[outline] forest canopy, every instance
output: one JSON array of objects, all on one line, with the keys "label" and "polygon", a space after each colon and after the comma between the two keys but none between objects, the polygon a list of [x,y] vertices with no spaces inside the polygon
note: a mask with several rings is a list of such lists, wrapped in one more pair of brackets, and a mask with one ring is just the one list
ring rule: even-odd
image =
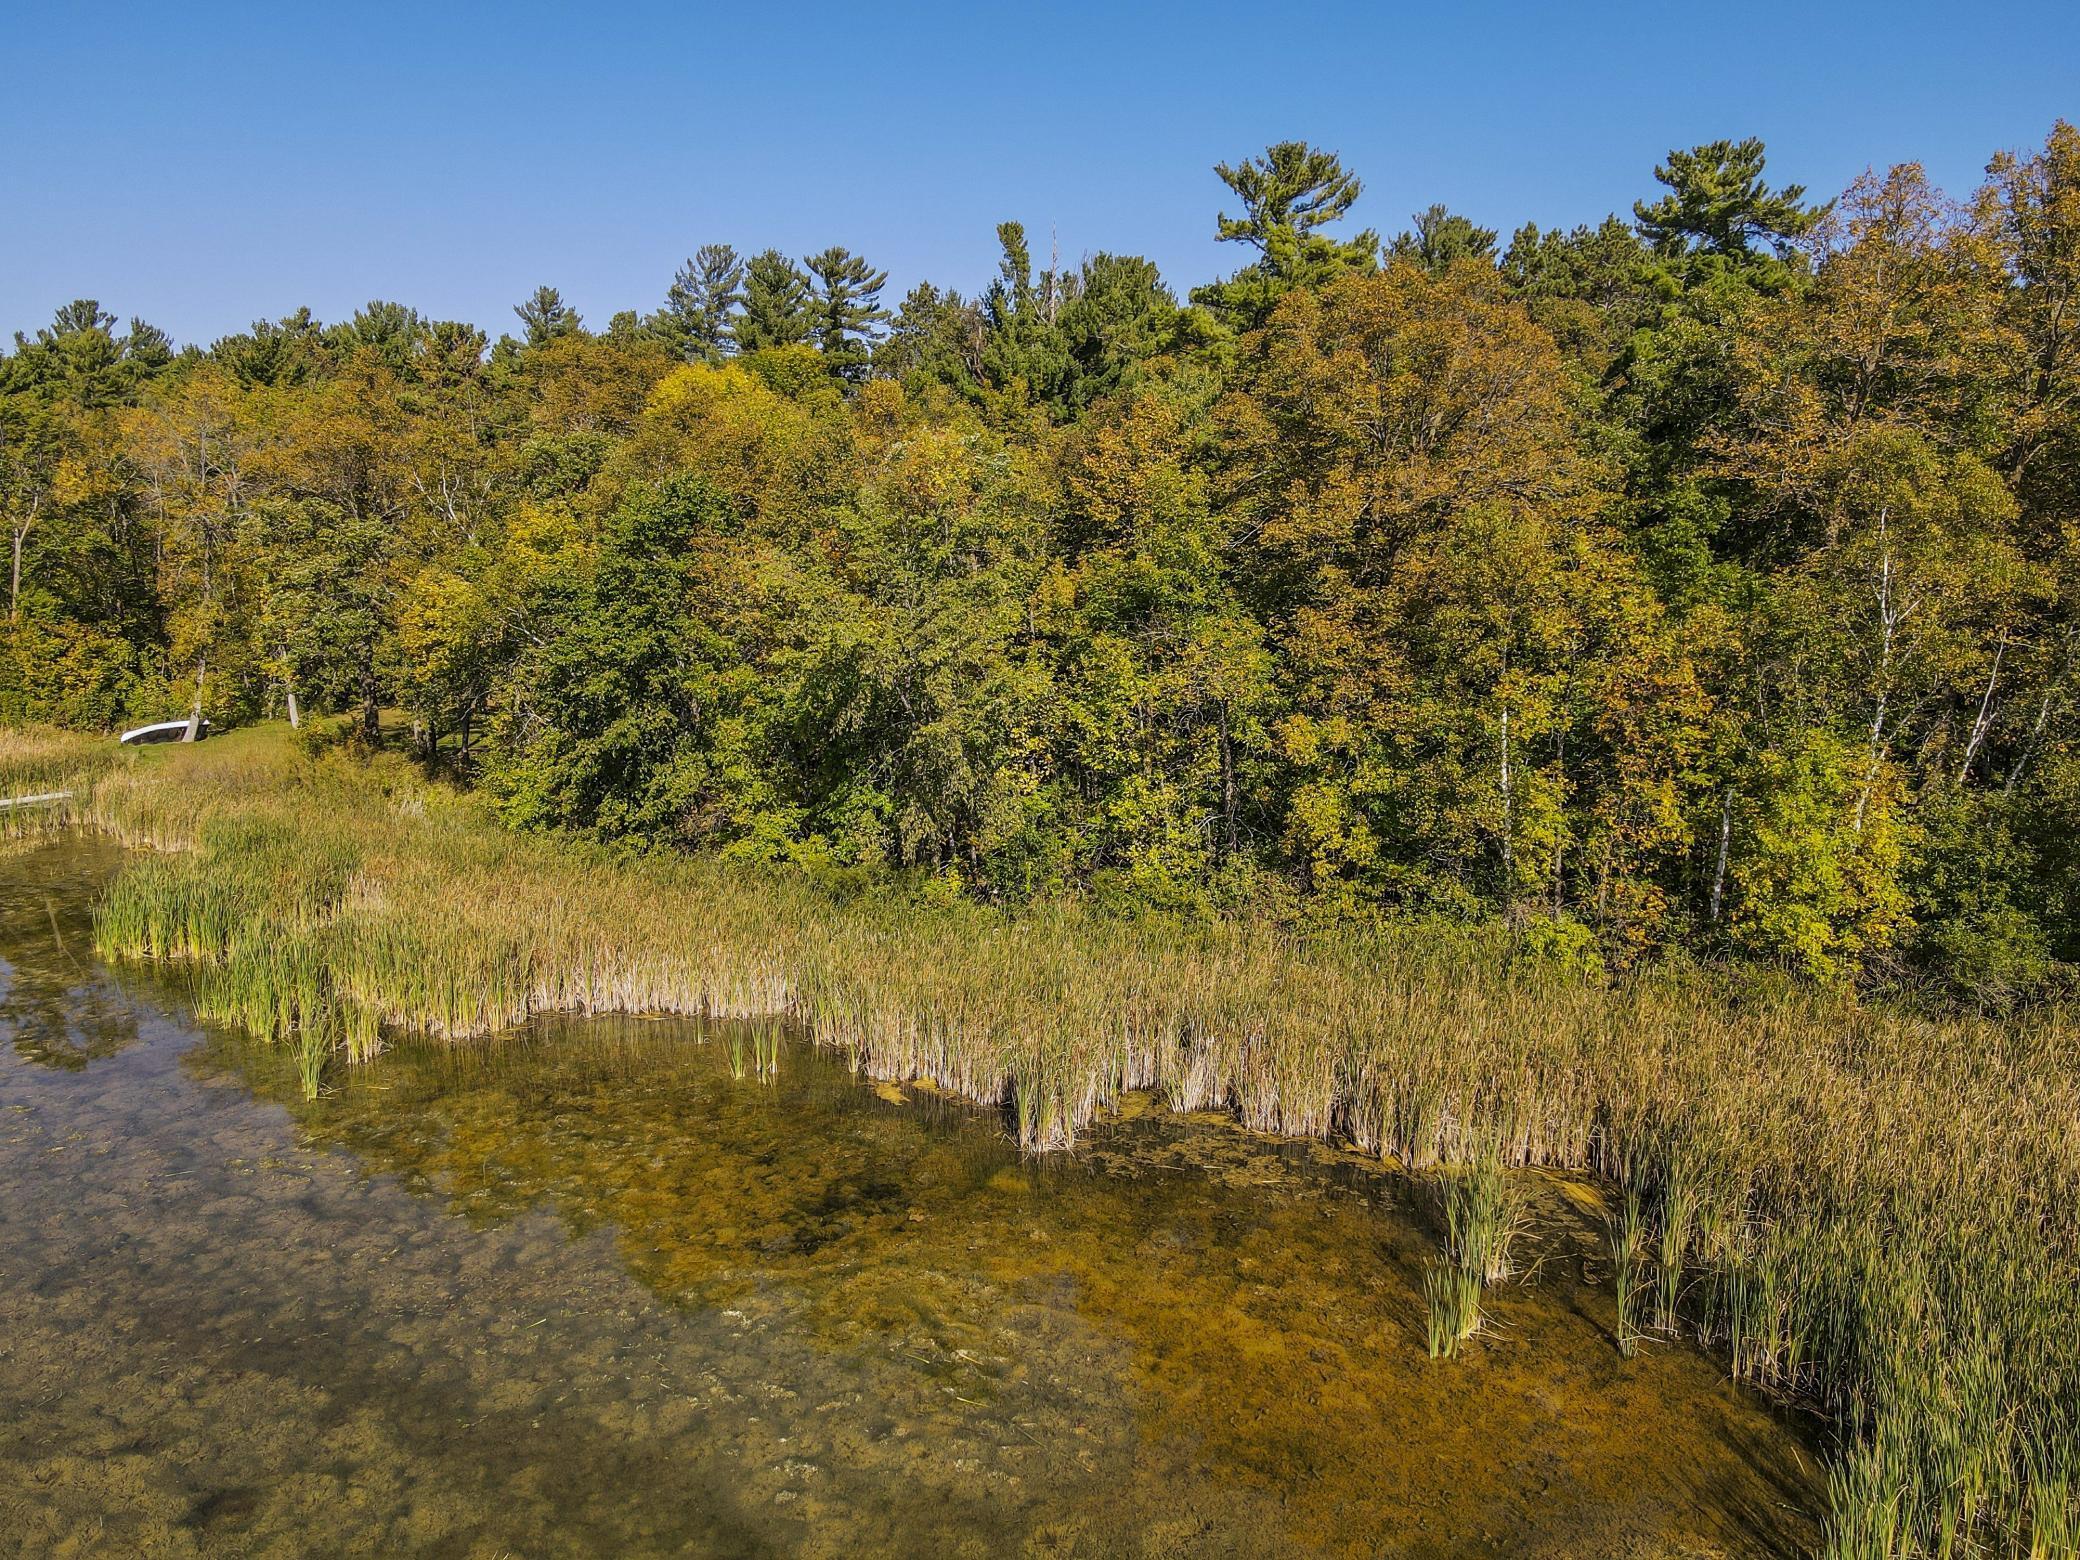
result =
[{"label": "forest canopy", "polygon": [[1946,195],[1913,164],[1868,174],[1830,201],[1775,181],[1754,139],[1672,151],[1628,216],[1503,237],[1437,204],[1390,237],[1357,226],[1361,179],[1332,152],[1295,142],[1217,169],[1231,196],[1211,218],[1237,269],[1180,296],[1146,259],[1106,252],[1039,265],[1020,223],[1000,226],[1001,270],[977,297],[926,284],[890,300],[887,273],[840,245],[803,257],[706,243],[669,280],[656,307],[590,326],[549,286],[520,304],[504,337],[381,300],[334,324],[302,311],[197,348],[82,299],[0,357],[0,507],[9,540],[0,719],[109,730],[131,720],[406,713],[425,756],[481,786],[510,823],[852,874],[906,873],[931,892],[1008,899],[1072,892],[1193,912],[1504,921],[1556,956],[1616,968],[1663,957],[1748,958],[1836,985],[1914,984],[1995,1008],[2069,986],[2080,934],[2080,136],[2061,121],[2039,149],[1994,156],[1977,191]]}]

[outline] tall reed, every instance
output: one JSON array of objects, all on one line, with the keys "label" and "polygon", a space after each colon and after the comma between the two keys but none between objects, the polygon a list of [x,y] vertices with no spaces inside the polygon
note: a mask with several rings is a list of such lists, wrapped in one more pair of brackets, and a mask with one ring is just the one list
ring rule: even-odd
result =
[{"label": "tall reed", "polygon": [[1622,1206],[1610,1217],[1609,1242],[1612,1251],[1616,1305],[1615,1343],[1621,1356],[1630,1358],[1636,1353],[1642,1332],[1637,1310],[1644,1287],[1641,1275],[1644,1258],[1645,1231],[1637,1192],[1627,1191]]},{"label": "tall reed", "polygon": [[1443,1173],[1440,1184],[1445,1226],[1445,1260],[1425,1274],[1426,1327],[1432,1358],[1456,1355],[1459,1344],[1479,1333],[1485,1321],[1481,1295],[1486,1286],[1504,1281],[1514,1273],[1513,1248],[1523,1223],[1524,1201],[1505,1173],[1498,1150],[1490,1147],[1469,1164]]},{"label": "tall reed", "polygon": [[0,728],[0,840],[29,839],[56,833],[76,825],[98,780],[130,756],[110,741],[51,730]]}]

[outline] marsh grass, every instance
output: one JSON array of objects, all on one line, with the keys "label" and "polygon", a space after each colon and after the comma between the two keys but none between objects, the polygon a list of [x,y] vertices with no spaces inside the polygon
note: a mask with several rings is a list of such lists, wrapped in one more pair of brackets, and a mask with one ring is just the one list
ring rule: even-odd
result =
[{"label": "marsh grass", "polygon": [[[1126,1090],[1153,1090],[1176,1109],[1223,1109],[1261,1131],[1337,1138],[1415,1169],[1483,1163],[1585,1170],[1625,1189],[1612,1229],[1624,1349],[1650,1326],[1691,1330],[1743,1380],[1825,1413],[1841,1437],[1830,1542],[1838,1554],[2070,1553],[2080,1414],[2080,1087],[2071,1019],[2053,1011],[2002,1024],[1868,1011],[1786,985],[1647,975],[1609,988],[1511,963],[1488,934],[1421,928],[1285,935],[1264,926],[1135,921],[1050,902],[1015,911],[835,897],[804,879],[714,860],[619,857],[572,841],[506,833],[472,800],[424,783],[395,758],[307,757],[263,730],[102,769],[77,821],[148,851],[108,891],[96,932],[105,955],[187,963],[211,1012],[271,1039],[331,1035],[323,1062],[374,1055],[387,1032],[481,1035],[543,1012],[627,1012],[795,1022],[872,1080],[915,1080],[1002,1107],[1027,1150],[1063,1149]],[[1471,1203],[1465,1249],[1482,1253],[1478,1273],[1452,1258],[1438,1268],[1437,1347],[1462,1341],[1495,1245]],[[45,775],[72,761],[62,751],[30,761]]]},{"label": "marsh grass", "polygon": [[1443,1177],[1443,1195],[1447,1229],[1447,1249],[1454,1263],[1485,1285],[1500,1283],[1514,1275],[1513,1247],[1524,1224],[1524,1199],[1507,1177],[1498,1156],[1492,1153]]},{"label": "marsh grass", "polygon": [[315,1100],[321,1092],[325,1066],[334,1049],[326,1025],[314,1024],[298,1030],[296,1055],[298,1076],[303,1095],[308,1100]]},{"label": "marsh grass", "polygon": [[2080,1479],[2072,1465],[2070,1446],[2056,1451],[2037,1443],[2029,1448],[2029,1462],[2033,1475],[2029,1482],[2031,1509],[2029,1560],[2076,1560],[2080,1555]]},{"label": "marsh grass", "polygon": [[1647,1231],[1638,1190],[1628,1189],[1619,1208],[1609,1217],[1608,1234],[1612,1254],[1616,1308],[1615,1343],[1622,1358],[1634,1357],[1644,1334],[1639,1311],[1648,1284],[1644,1275]]},{"label": "marsh grass", "polygon": [[1450,1258],[1431,1262],[1424,1271],[1423,1286],[1426,1305],[1426,1333],[1430,1358],[1456,1358],[1463,1344],[1478,1333],[1482,1322],[1480,1277]]},{"label": "marsh grass", "polygon": [[1681,1330],[1679,1313],[1687,1254],[1694,1236],[1699,1204],[1699,1190],[1685,1160],[1679,1156],[1671,1160],[1664,1173],[1660,1197],[1660,1214],[1656,1236],[1655,1326],[1662,1332],[1673,1334]]},{"label": "marsh grass", "polygon": [[86,737],[44,729],[13,730],[0,727],[0,842],[41,838],[76,826],[98,780],[131,757],[111,739]]},{"label": "marsh grass", "polygon": [[1443,1172],[1439,1179],[1445,1234],[1445,1260],[1425,1275],[1426,1330],[1433,1358],[1457,1356],[1458,1346],[1481,1331],[1486,1320],[1482,1302],[1483,1288],[1509,1279],[1515,1272],[1513,1248],[1525,1222],[1525,1200],[1504,1169],[1498,1150],[1491,1148],[1468,1165]]}]

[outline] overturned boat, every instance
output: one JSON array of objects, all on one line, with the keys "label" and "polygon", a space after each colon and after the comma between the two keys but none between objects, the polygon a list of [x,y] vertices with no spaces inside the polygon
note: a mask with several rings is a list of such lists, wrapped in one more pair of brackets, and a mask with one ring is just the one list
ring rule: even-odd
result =
[{"label": "overturned boat", "polygon": [[118,741],[125,745],[146,745],[180,741],[201,740],[209,734],[211,723],[205,719],[197,721],[182,719],[145,725],[122,733]]}]

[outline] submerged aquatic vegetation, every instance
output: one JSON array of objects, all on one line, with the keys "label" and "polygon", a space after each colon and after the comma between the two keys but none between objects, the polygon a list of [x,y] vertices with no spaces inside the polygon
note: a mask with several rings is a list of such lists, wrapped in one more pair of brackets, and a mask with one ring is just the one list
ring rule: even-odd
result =
[{"label": "submerged aquatic vegetation", "polygon": [[[1124,1090],[1154,1090],[1177,1109],[1224,1109],[1262,1131],[1329,1135],[1408,1165],[1544,1166],[1597,1173],[1626,1188],[1612,1231],[1625,1350],[1649,1327],[1693,1329],[1745,1381],[1822,1408],[1840,1429],[1836,1524],[1839,1545],[2055,1553],[2069,1531],[2080,1414],[2080,1084],[2070,1017],[2050,1011],[2005,1024],[1857,1010],[1823,994],[1759,984],[1730,990],[1644,975],[1610,987],[1511,967],[1474,934],[1386,930],[1284,935],[1266,927],[1125,920],[1058,903],[1018,911],[837,897],[806,880],[712,859],[620,859],[592,846],[501,831],[472,800],[426,784],[397,760],[306,759],[260,731],[118,767],[101,778],[80,817],[115,838],[154,849],[113,884],[97,925],[104,954],[192,963],[212,1012],[285,1041],[315,1012],[349,1058],[373,1054],[387,1029],[456,1037],[492,1032],[539,1012],[637,1012],[794,1021],[873,1080],[916,1080],[1005,1108],[1026,1149],[1064,1148]],[[1508,1240],[1483,1167],[1456,1194],[1464,1232],[1435,1281],[1436,1346],[1478,1324],[1479,1282],[1509,1266]]]}]

